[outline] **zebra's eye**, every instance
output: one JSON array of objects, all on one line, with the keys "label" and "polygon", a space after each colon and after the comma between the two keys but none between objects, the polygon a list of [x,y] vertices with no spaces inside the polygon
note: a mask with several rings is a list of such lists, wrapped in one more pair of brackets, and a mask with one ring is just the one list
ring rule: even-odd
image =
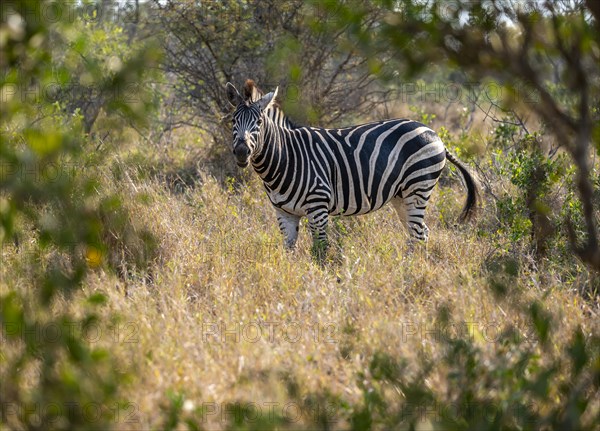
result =
[{"label": "zebra's eye", "polygon": [[259,127],[261,125],[263,121],[262,122],[262,118],[259,118],[256,123]]}]

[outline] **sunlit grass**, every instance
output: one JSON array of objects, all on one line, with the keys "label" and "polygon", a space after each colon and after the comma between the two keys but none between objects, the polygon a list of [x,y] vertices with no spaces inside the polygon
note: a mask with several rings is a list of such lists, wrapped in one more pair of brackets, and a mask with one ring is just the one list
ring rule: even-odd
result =
[{"label": "sunlit grass", "polygon": [[[296,251],[285,251],[274,214],[258,180],[250,175],[246,184],[222,184],[201,168],[195,185],[174,193],[161,177],[141,175],[139,166],[128,166],[120,156],[108,162],[119,164],[120,182],[108,170],[103,182],[106,189],[120,194],[131,218],[133,233],[147,228],[157,240],[157,251],[147,268],[137,268],[120,278],[100,265],[86,280],[81,297],[97,291],[109,295],[105,315],[115,314],[120,317],[106,326],[102,338],[93,342],[104,343],[130,374],[130,383],[122,387],[122,396],[131,402],[131,409],[114,425],[122,429],[148,429],[162,425],[167,394],[183,394],[186,412],[196,414],[216,429],[226,427],[228,417],[222,409],[228,402],[255,403],[264,411],[274,407],[284,417],[283,406],[311,394],[329,393],[355,404],[364,402],[358,376],[367,372],[372,356],[379,352],[406,359],[414,369],[423,355],[434,360],[443,353],[439,342],[443,331],[466,331],[493,364],[500,346],[496,344],[498,333],[511,326],[530,343],[535,344],[534,330],[522,306],[532,299],[540,300],[557,319],[551,334],[551,349],[562,350],[571,331],[580,324],[587,334],[599,329],[589,317],[598,311],[575,292],[565,289],[556,277],[525,264],[525,256],[505,298],[498,301],[491,287],[487,261],[496,253],[489,238],[479,233],[486,216],[471,225],[455,226],[465,192],[458,186],[435,192],[427,218],[431,231],[429,244],[409,248],[406,234],[391,207],[367,216],[333,219],[330,231],[332,245],[325,265],[319,265],[310,256],[310,236],[304,223]],[[2,279],[22,290],[31,288],[27,280],[16,276],[17,266],[2,265]],[[448,307],[461,327],[439,328],[435,324],[441,306]],[[440,367],[425,385],[443,394],[448,383],[442,377],[446,370]],[[2,252],[5,262],[19,262],[19,252],[7,249]],[[85,305],[82,300],[59,304],[77,310]],[[343,428],[345,413],[341,407],[336,413],[339,427]],[[299,426],[308,418],[301,416],[294,423]],[[127,248],[121,258],[127,264]]]}]

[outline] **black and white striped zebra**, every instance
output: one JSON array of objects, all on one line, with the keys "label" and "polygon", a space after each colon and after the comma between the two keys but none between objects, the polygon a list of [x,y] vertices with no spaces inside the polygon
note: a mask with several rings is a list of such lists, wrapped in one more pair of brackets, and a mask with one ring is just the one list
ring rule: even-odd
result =
[{"label": "black and white striped zebra", "polygon": [[461,220],[467,219],[473,211],[477,200],[477,191],[474,180],[463,164],[449,153],[436,133],[421,123],[404,119],[395,119],[336,129],[294,126],[274,103],[278,89],[263,96],[255,87],[253,81],[247,80],[243,98],[230,82],[226,87],[229,100],[235,108],[233,115],[233,152],[239,167],[246,167],[250,162],[263,181],[268,196],[276,211],[278,222],[288,248],[294,248],[298,235],[300,217],[307,216],[315,247],[326,245],[326,229],[329,215],[357,215],[375,211],[390,201],[414,239],[426,241],[429,230],[424,221],[426,205],[448,158],[463,175],[468,193]]}]

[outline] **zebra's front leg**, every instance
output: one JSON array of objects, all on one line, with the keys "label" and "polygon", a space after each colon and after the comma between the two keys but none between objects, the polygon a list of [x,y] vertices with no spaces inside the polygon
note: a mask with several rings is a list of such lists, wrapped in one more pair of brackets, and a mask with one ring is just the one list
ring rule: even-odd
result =
[{"label": "zebra's front leg", "polygon": [[285,247],[289,250],[294,249],[298,236],[300,216],[293,215],[285,212],[277,207],[276,210],[276,214],[280,230],[284,237],[284,241]]},{"label": "zebra's front leg", "polygon": [[308,213],[308,225],[313,237],[313,244],[311,252],[318,262],[322,262],[325,258],[328,246],[327,235],[328,213],[328,208],[316,208]]}]

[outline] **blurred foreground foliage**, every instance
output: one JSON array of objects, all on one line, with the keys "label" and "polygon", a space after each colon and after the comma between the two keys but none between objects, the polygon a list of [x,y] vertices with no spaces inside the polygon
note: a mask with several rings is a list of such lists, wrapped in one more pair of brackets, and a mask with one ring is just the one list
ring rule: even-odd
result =
[{"label": "blurred foreground foliage", "polygon": [[[107,239],[118,242],[121,234],[131,222],[131,217],[121,206],[119,197],[102,191],[101,172],[97,167],[103,141],[91,132],[100,115],[107,121],[113,118],[112,127],[145,119],[153,104],[152,94],[144,90],[150,68],[159,60],[158,53],[150,44],[127,44],[123,29],[116,22],[104,19],[99,14],[100,9],[88,2],[22,0],[3,4],[0,28],[0,89],[2,96],[0,111],[0,241],[4,265],[16,265],[23,279],[4,280],[0,300],[0,322],[2,326],[3,352],[1,358],[0,393],[2,422],[15,429],[109,429],[128,406],[119,400],[117,390],[120,383],[127,381],[127,372],[116,363],[107,349],[89,342],[88,330],[108,331],[109,321],[103,320],[101,308],[107,299],[102,292],[90,292],[82,313],[73,314],[65,304],[75,290],[80,289],[89,271],[104,265],[118,247],[107,247]],[[153,240],[142,236],[139,241]],[[24,282],[27,289],[18,288]]]}]

